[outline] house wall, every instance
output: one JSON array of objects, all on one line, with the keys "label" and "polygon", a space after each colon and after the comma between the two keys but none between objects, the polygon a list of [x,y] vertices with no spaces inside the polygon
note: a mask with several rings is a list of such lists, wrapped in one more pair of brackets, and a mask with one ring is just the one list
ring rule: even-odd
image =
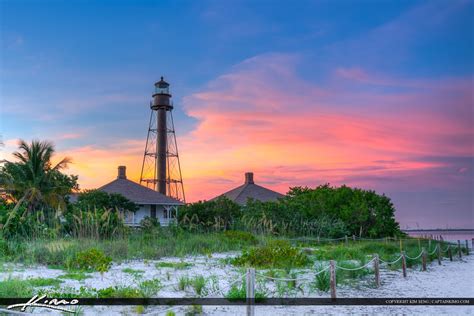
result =
[{"label": "house wall", "polygon": [[[131,225],[139,225],[142,220],[146,217],[151,217],[152,211],[151,213],[152,205],[146,204],[139,204],[139,209],[135,213],[133,217],[131,213],[125,214],[125,223]],[[164,206],[160,205],[156,205],[156,217],[160,222],[161,226],[167,226],[169,223],[169,218],[167,218],[165,214],[165,210]],[[173,217],[175,212],[173,209]]]}]

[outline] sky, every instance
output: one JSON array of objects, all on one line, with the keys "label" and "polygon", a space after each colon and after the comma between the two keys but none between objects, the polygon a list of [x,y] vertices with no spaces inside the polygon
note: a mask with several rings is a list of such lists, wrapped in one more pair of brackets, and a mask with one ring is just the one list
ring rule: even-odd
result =
[{"label": "sky", "polygon": [[473,79],[474,71],[474,1],[342,1],[104,1],[24,1],[0,0],[0,135],[4,146],[0,148],[0,159],[10,159],[19,139],[53,140],[57,149],[56,160],[68,155],[74,160],[67,172],[78,175],[81,189],[95,188],[115,179],[118,165],[126,165],[128,178],[138,182],[146,138],[153,85],[162,75],[170,83],[173,96],[175,125],[187,202],[211,198],[243,183],[245,171],[254,171],[256,183],[283,193],[293,186],[346,185],[374,190],[392,198],[402,228],[474,228],[474,123]]}]

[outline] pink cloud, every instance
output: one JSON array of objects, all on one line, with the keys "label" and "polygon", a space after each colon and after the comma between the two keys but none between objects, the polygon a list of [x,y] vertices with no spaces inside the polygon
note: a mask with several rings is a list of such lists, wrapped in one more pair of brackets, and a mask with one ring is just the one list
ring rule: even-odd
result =
[{"label": "pink cloud", "polygon": [[[468,156],[473,154],[470,142],[474,133],[469,121],[469,79],[447,79],[443,81],[417,80],[405,80],[372,75],[359,68],[337,71],[342,77],[365,82],[381,82],[412,87],[409,92],[389,93],[377,93],[366,91],[345,91],[337,81],[328,87],[323,88],[299,78],[294,70],[299,59],[292,56],[271,54],[252,58],[234,67],[230,73],[220,76],[201,91],[185,98],[185,106],[188,114],[199,119],[199,124],[193,132],[179,139],[188,190],[188,196],[194,199],[211,197],[241,182],[243,172],[249,170],[259,171],[259,176],[267,181],[268,186],[285,193],[289,185],[317,184],[324,180],[334,183],[350,182],[357,184],[357,176],[361,185],[374,186],[374,181],[386,177],[408,179],[415,174],[422,174],[445,167],[445,163],[429,161],[415,161],[413,157],[450,155]],[[373,170],[364,168],[382,160],[397,162]],[[305,173],[285,172],[277,166],[299,166]],[[233,183],[218,182],[211,185],[201,179],[220,177]],[[426,185],[434,185],[435,176],[416,179]],[[199,188],[192,183],[202,183]]]}]

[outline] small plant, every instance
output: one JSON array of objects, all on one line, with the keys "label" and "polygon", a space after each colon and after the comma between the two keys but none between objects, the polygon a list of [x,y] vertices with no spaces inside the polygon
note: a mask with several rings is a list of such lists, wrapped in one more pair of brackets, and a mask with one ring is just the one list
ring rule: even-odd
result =
[{"label": "small plant", "polygon": [[202,295],[207,283],[207,280],[202,276],[196,276],[191,280],[191,284],[194,289],[196,294],[201,295]]},{"label": "small plant", "polygon": [[125,268],[121,270],[123,271],[122,272],[129,274],[135,279],[138,280],[142,278],[145,271],[141,270],[134,269],[130,268]]},{"label": "small plant", "polygon": [[191,305],[188,309],[185,314],[187,316],[201,315],[203,312],[203,310],[202,305]]},{"label": "small plant", "polygon": [[91,276],[88,275],[82,272],[70,272],[72,273],[67,273],[58,277],[58,278],[63,279],[70,279],[80,281],[84,280],[91,277]]},{"label": "small plant", "polygon": [[150,279],[152,280],[148,280],[141,282],[138,286],[138,287],[143,294],[144,297],[152,297],[152,296],[157,294],[162,288],[163,287],[160,280],[158,279]]},{"label": "small plant", "polygon": [[322,265],[321,265],[317,267],[317,273],[318,273],[315,277],[314,284],[313,282],[314,287],[323,292],[325,292],[329,291],[330,285],[330,274],[328,270],[321,272],[324,269]]},{"label": "small plant", "polygon": [[117,286],[113,287],[110,287],[98,290],[97,291],[97,296],[100,298],[140,298],[145,297],[142,292],[138,288],[128,287],[122,287]]},{"label": "small plant", "polygon": [[145,311],[145,307],[142,305],[138,305],[136,306],[135,307],[135,312],[140,315],[141,313],[142,315]]},{"label": "small plant", "polygon": [[124,268],[123,270],[122,268],[122,272],[129,274],[142,274],[146,271],[136,269],[128,268]]},{"label": "small plant", "polygon": [[[226,294],[225,297],[231,301],[245,301],[246,299],[246,285],[244,281],[243,281],[240,286],[239,286],[235,284],[231,286],[231,287]],[[259,301],[265,298],[265,293],[257,288],[255,292],[255,301]]]},{"label": "small plant", "polygon": [[157,268],[168,268],[181,269],[185,269],[192,266],[192,264],[191,263],[181,262],[159,262],[155,264],[156,269]]},{"label": "small plant", "polygon": [[166,316],[175,316],[176,315],[175,312],[171,311],[167,311],[165,315]]},{"label": "small plant", "polygon": [[191,281],[188,276],[181,276],[178,281],[178,289],[182,291],[184,291],[191,283]]},{"label": "small plant", "polygon": [[105,272],[109,270],[111,266],[112,262],[112,258],[108,257],[101,251],[95,248],[91,248],[91,249],[77,253],[75,262],[75,266],[80,269],[88,271],[94,271]]}]

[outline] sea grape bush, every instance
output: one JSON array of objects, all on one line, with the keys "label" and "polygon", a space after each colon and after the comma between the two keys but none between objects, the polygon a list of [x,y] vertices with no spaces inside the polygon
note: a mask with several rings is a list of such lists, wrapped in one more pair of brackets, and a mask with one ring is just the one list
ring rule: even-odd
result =
[{"label": "sea grape bush", "polygon": [[268,234],[286,236],[319,236],[329,238],[335,238],[354,235],[361,237],[375,238],[389,236],[402,236],[399,225],[396,221],[394,215],[395,209],[391,201],[387,196],[378,194],[374,191],[348,187],[348,186],[335,187],[325,184],[315,188],[299,187],[290,188],[286,196],[277,201],[263,202],[249,199],[245,206],[241,206],[224,197],[212,201],[192,203],[183,208],[179,214],[180,225],[188,230],[197,231],[218,231],[231,229],[251,232],[261,234]]},{"label": "sea grape bush", "polygon": [[77,253],[75,260],[75,265],[77,268],[89,271],[91,270],[94,271],[105,272],[109,270],[111,266],[112,262],[112,258],[107,256],[101,251],[95,248],[93,248]]},{"label": "sea grape bush", "polygon": [[265,268],[289,268],[304,267],[311,263],[311,262],[307,255],[299,249],[295,247],[292,247],[288,241],[280,240],[275,240],[269,242],[263,246],[250,248],[243,251],[241,256],[234,258],[231,263],[238,266],[247,266]]}]

